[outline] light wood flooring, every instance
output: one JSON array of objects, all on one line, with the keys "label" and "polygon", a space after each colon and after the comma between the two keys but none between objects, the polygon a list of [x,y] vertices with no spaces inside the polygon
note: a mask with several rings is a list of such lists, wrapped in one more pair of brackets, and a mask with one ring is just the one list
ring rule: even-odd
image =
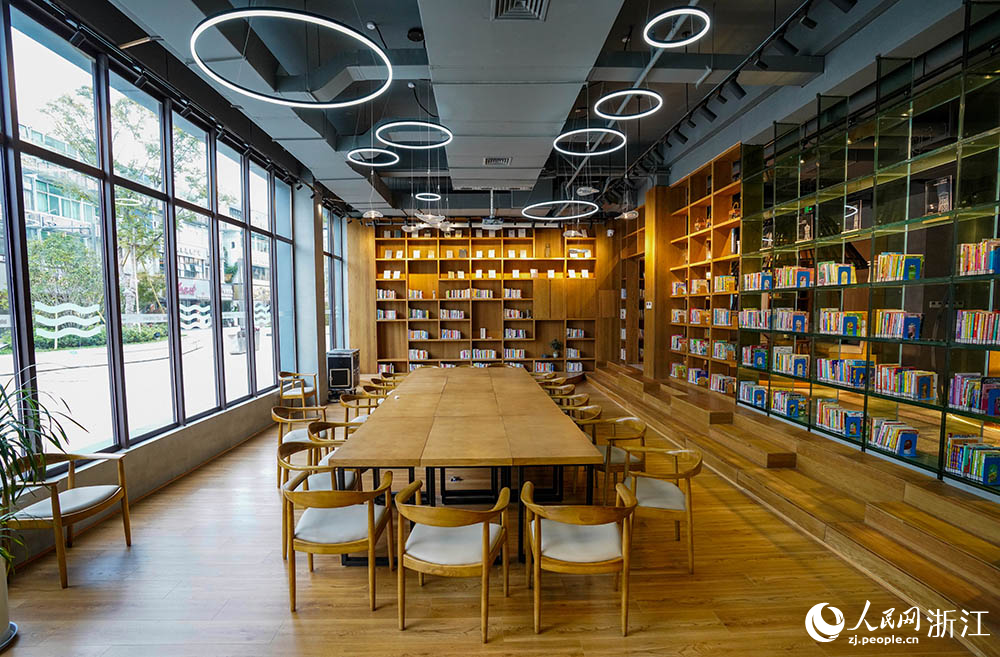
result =
[{"label": "light wood flooring", "polygon": [[[379,568],[376,612],[368,612],[365,568],[342,567],[338,557],[316,557],[316,572],[308,573],[304,557],[298,560],[298,613],[288,612],[286,567],[281,558],[278,494],[274,486],[275,433],[267,432],[132,506],[133,547],[125,549],[120,522],[113,519],[79,535],[68,556],[70,589],[60,590],[55,559],[52,553],[19,570],[11,582],[9,607],[22,632],[9,653],[12,657],[206,657],[273,655],[423,655],[441,657],[479,655],[593,656],[635,654],[665,656],[792,655],[806,657],[833,655],[939,655],[968,654],[956,641],[927,638],[924,623],[918,645],[852,647],[848,630],[832,643],[816,644],[804,631],[804,614],[816,603],[827,602],[843,611],[851,628],[869,600],[868,621],[877,624],[882,610],[910,606],[710,472],[695,479],[695,575],[686,574],[683,542],[673,541],[673,529],[639,520],[633,562],[630,637],[620,637],[618,600],[611,576],[564,576],[543,572],[542,634],[532,632],[531,599],[521,564],[512,564],[511,597],[502,598],[499,576],[492,579],[489,644],[479,643],[479,579],[430,578],[422,589],[411,572],[407,593],[407,631],[396,630],[395,574]],[[589,390],[612,416],[625,413],[613,403]],[[476,486],[474,471],[455,471]]]}]

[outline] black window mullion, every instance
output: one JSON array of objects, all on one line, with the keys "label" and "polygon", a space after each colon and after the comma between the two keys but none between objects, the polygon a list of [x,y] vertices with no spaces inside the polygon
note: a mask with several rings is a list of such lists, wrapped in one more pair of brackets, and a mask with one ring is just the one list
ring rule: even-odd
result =
[{"label": "black window mullion", "polygon": [[176,209],[174,202],[172,120],[172,101],[168,98],[161,103],[161,138],[163,157],[163,178],[166,201],[164,229],[165,233],[165,258],[167,321],[169,355],[175,423],[184,423],[186,416],[183,391],[183,375],[182,350],[180,328],[180,304],[178,296],[179,283],[177,266]]},{"label": "black window mullion", "polygon": [[210,268],[211,312],[214,343],[217,400],[220,407],[225,407],[227,403],[225,388],[225,369],[222,328],[223,319],[222,314],[221,279],[219,269],[221,261],[221,252],[219,234],[216,152],[217,140],[217,131],[213,128],[206,133],[207,145],[206,151],[208,162],[208,195],[211,212],[210,221]]},{"label": "black window mullion", "polygon": [[124,366],[123,339],[119,298],[119,275],[118,268],[112,143],[110,91],[107,56],[102,54],[96,58],[94,81],[96,111],[98,158],[102,174],[100,179],[102,232],[105,261],[105,294],[107,337],[110,370],[109,375],[112,397],[113,423],[116,443],[120,449],[129,447]]},{"label": "black window mullion", "polygon": [[249,174],[250,162],[248,154],[244,152],[240,157],[241,171],[242,200],[241,205],[242,214],[244,251],[244,308],[246,320],[246,337],[249,397],[256,395],[256,351],[257,347],[253,308],[252,271],[253,265],[252,236],[250,226],[250,191]]}]

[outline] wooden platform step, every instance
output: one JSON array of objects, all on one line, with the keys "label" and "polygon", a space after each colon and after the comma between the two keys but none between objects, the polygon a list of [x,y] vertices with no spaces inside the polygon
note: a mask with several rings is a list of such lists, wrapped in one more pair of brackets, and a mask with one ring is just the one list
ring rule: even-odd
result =
[{"label": "wooden platform step", "polygon": [[794,470],[774,470],[759,469],[741,473],[739,483],[763,501],[790,519],[803,530],[823,541],[829,525],[842,522],[864,522],[865,504],[840,490],[817,481]]},{"label": "wooden platform step", "polygon": [[837,551],[909,602],[918,606],[923,610],[957,610],[959,616],[962,610],[987,612],[983,617],[983,630],[991,636],[960,636],[961,621],[956,622],[955,638],[962,642],[977,654],[989,657],[1000,657],[1000,643],[997,639],[1000,629],[1000,601],[995,594],[987,593],[984,587],[977,587],[875,529],[860,522],[845,522],[830,527],[827,536],[827,543]]},{"label": "wooden platform step", "polygon": [[740,473],[746,471],[753,471],[761,468],[757,464],[732,451],[722,444],[707,435],[689,432],[684,437],[683,444],[689,448],[697,450],[702,453],[704,464],[735,485],[739,486]]},{"label": "wooden platform step", "polygon": [[795,451],[800,441],[805,440],[817,439],[828,441],[828,439],[819,437],[803,429],[784,421],[744,407],[737,406],[733,412],[733,425],[752,434],[766,437],[770,441],[777,443],[790,450]]},{"label": "wooden platform step", "polygon": [[980,538],[995,544],[1000,544],[1000,505],[939,481],[934,480],[910,481],[905,488],[903,501],[941,519],[959,525]]},{"label": "wooden platform step", "polygon": [[686,422],[697,430],[706,430],[710,425],[732,423],[735,404],[732,399],[694,385],[682,382],[671,382],[667,384],[661,384],[661,389],[672,397],[671,406],[675,409],[679,419]]},{"label": "wooden platform step", "polygon": [[712,425],[708,433],[710,437],[758,465],[767,468],[795,468],[796,458],[796,453],[768,440],[756,436],[731,424]]},{"label": "wooden platform step", "polygon": [[867,505],[865,519],[867,524],[893,539],[908,546],[925,557],[973,583],[984,586],[989,590],[1000,592],[1000,544],[987,541],[965,530],[904,502],[889,502]]}]

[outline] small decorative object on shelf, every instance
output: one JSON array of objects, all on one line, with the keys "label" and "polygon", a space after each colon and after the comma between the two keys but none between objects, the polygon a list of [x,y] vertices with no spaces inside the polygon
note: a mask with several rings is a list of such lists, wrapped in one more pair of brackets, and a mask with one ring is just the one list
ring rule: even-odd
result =
[{"label": "small decorative object on shelf", "polygon": [[819,333],[830,335],[835,335],[847,337],[864,337],[867,333],[867,311],[841,311],[835,308],[824,308],[820,310],[819,327]]},{"label": "small decorative object on shelf", "polygon": [[886,252],[878,255],[876,267],[876,281],[881,282],[907,281],[920,279],[922,275],[924,256],[920,255],[891,252]]},{"label": "small decorative object on shelf", "polygon": [[559,358],[559,355],[563,348],[563,343],[557,339],[553,339],[549,344],[553,351],[553,358]]},{"label": "small decorative object on shelf", "polygon": [[956,318],[955,341],[961,343],[987,345],[1000,345],[1000,311],[972,310],[958,310]]},{"label": "small decorative object on shelf", "polygon": [[831,261],[818,263],[817,268],[817,286],[843,286],[857,284],[856,267],[852,264],[839,263]]},{"label": "small decorative object on shelf", "polygon": [[921,327],[923,315],[919,313],[911,313],[894,309],[877,309],[875,313],[875,337],[881,338],[898,339],[905,341],[914,340],[919,340],[921,336]]}]

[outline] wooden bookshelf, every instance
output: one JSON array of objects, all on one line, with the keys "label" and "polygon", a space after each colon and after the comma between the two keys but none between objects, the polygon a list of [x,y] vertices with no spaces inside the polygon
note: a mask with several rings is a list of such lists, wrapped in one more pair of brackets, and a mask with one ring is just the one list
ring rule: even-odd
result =
[{"label": "wooden bookshelf", "polygon": [[[579,372],[593,371],[597,360],[595,327],[598,313],[597,240],[592,233],[584,237],[563,237],[563,228],[505,228],[493,231],[457,223],[449,236],[431,228],[408,234],[394,227],[378,227],[375,234],[376,356],[379,371],[406,371],[421,365],[439,366],[513,364],[534,371]],[[564,345],[556,358],[550,343],[555,339]]]},{"label": "wooden bookshelf", "polygon": [[[690,175],[670,186],[666,201],[667,220],[657,223],[666,230],[659,247],[665,251],[666,285],[665,296],[668,300],[665,360],[670,377],[687,380],[687,373],[695,367],[704,370],[709,378],[703,385],[709,386],[713,374],[736,377],[737,367],[737,336],[740,226],[740,146],[736,145],[709,162]],[[728,357],[715,357],[715,342],[733,344],[733,354]],[[716,287],[716,280],[724,276],[735,277],[735,285],[723,290]],[[705,340],[707,353],[693,353],[691,340]],[[716,317],[717,311],[728,314],[728,322]]]}]

